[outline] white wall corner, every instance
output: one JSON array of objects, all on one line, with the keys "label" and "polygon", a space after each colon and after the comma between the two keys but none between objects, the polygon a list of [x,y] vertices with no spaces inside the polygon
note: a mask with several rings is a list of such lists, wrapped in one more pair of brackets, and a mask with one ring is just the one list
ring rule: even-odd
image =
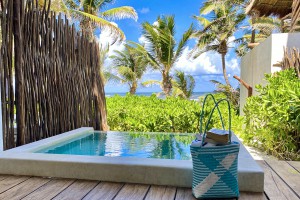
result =
[{"label": "white wall corner", "polygon": [[[253,87],[253,95],[256,95],[255,86],[259,84],[265,85],[266,83],[263,76],[267,73],[273,73],[277,71],[281,71],[279,67],[274,67],[273,65],[283,60],[284,52],[284,47],[290,48],[288,49],[293,48],[300,49],[300,33],[276,33],[278,34],[273,34],[245,55],[241,60],[241,79],[248,83],[249,85]],[[243,108],[246,102],[247,95],[246,94],[246,89],[241,85],[240,107],[241,115],[243,115]]]}]

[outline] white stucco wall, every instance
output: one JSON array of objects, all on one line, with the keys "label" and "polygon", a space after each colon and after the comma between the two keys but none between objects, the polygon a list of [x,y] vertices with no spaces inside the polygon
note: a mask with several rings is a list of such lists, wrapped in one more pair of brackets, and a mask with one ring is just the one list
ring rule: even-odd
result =
[{"label": "white stucco wall", "polygon": [[[284,47],[293,48],[295,47],[300,49],[300,33],[279,33],[277,34],[273,34],[269,37],[263,42],[257,46],[244,56],[241,60],[241,79],[253,87],[253,95],[256,95],[257,93],[255,89],[255,85],[260,84],[264,85],[266,83],[264,80],[264,73],[273,73],[281,69],[278,67],[273,67],[273,65],[281,61],[282,61],[284,51]],[[240,107],[241,115],[243,115],[243,108],[245,104],[248,93],[247,89],[241,85],[240,103]]]}]

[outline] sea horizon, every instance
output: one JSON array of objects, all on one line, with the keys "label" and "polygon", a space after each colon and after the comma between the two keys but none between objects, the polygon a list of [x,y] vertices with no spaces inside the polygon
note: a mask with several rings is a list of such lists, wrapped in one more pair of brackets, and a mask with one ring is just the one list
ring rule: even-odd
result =
[{"label": "sea horizon", "polygon": [[[208,91],[204,92],[193,92],[192,96],[190,97],[191,101],[193,99],[197,99],[201,96],[203,96],[210,93],[214,93],[214,91]],[[105,95],[107,97],[111,97],[115,95],[124,96],[130,92],[106,92]],[[151,96],[153,94],[157,94],[160,92],[136,92],[135,96],[136,95],[141,96]],[[163,98],[163,96],[160,97]]]}]

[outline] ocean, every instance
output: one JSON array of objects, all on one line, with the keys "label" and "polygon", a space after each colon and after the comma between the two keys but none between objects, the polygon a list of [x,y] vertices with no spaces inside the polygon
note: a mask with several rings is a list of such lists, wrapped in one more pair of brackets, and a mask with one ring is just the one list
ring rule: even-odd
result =
[{"label": "ocean", "polygon": [[[209,93],[215,93],[213,92],[194,92],[192,96],[189,98],[192,100],[196,100],[201,96],[203,96]],[[151,96],[152,94],[156,94],[159,92],[137,92],[136,95],[143,96]],[[119,92],[115,93],[109,93],[109,92],[105,94],[106,97],[110,97],[115,95],[124,96],[128,93],[121,93],[123,92],[117,93]],[[163,98],[163,96],[160,97]]]}]

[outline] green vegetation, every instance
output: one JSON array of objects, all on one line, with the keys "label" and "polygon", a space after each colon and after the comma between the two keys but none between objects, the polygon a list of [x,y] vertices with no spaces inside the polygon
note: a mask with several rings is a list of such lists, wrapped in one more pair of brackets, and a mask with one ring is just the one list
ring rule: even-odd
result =
[{"label": "green vegetation", "polygon": [[254,96],[247,99],[247,103],[244,109],[246,119],[246,126],[245,133],[241,135],[245,142],[263,149],[269,153],[274,155],[282,159],[295,159],[300,160],[300,86],[300,82],[293,70],[285,70],[272,75],[266,75],[266,80],[268,81],[268,85],[264,87],[260,85],[257,86],[258,96]]},{"label": "green vegetation", "polygon": [[[149,97],[143,96],[128,95],[124,97],[116,95],[116,96],[107,98],[108,122],[110,130],[123,131],[159,132],[182,132],[195,133],[199,132],[199,118],[201,109],[202,101],[198,102],[174,97],[169,97],[165,99],[160,99],[153,95]],[[237,132],[241,132],[241,118],[235,115],[233,115],[232,123],[233,131]],[[209,126],[222,128],[221,124],[216,111]],[[224,115],[225,123],[227,126],[228,115],[227,106],[223,103],[220,107],[221,111]],[[205,113],[205,122],[206,122],[209,112],[214,105],[212,101],[208,101],[207,111]],[[224,95],[215,95],[217,99],[224,98]]]}]

